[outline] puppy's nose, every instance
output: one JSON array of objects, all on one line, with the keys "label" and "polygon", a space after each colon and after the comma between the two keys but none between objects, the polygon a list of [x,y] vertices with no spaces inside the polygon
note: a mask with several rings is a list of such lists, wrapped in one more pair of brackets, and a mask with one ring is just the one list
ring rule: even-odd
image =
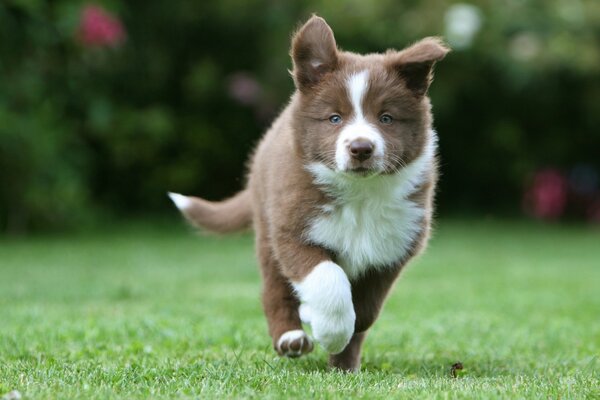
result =
[{"label": "puppy's nose", "polygon": [[364,139],[356,139],[350,143],[349,148],[350,154],[351,152],[352,157],[360,161],[364,161],[370,158],[374,150],[374,146],[372,142],[368,140]]}]

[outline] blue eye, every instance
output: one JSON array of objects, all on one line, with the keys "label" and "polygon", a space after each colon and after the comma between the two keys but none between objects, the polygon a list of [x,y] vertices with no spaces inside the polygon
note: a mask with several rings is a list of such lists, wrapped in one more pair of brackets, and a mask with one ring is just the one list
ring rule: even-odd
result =
[{"label": "blue eye", "polygon": [[342,120],[341,116],[337,114],[334,114],[329,117],[329,121],[333,124],[339,124],[343,121]]},{"label": "blue eye", "polygon": [[393,118],[388,114],[384,114],[380,116],[379,121],[383,124],[389,125],[390,124],[393,122]]}]

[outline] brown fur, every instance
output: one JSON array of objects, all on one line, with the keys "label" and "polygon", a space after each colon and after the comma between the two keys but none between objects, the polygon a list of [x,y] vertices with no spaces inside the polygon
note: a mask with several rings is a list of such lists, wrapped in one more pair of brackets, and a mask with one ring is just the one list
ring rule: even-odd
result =
[{"label": "brown fur", "polygon": [[[221,203],[212,203],[197,198],[185,216],[195,224],[217,232],[226,232],[244,227],[252,221],[256,234],[256,246],[264,283],[263,304],[274,346],[283,332],[302,329],[298,311],[299,302],[289,282],[300,282],[319,263],[326,260],[336,261],[336,253],[306,241],[304,233],[310,220],[320,213],[320,206],[331,200],[330,195],[314,184],[313,177],[304,167],[311,162],[320,162],[333,168],[335,163],[333,152],[337,136],[341,127],[328,122],[329,115],[335,113],[346,119],[352,118],[353,108],[349,101],[345,80],[350,73],[368,69],[370,80],[369,90],[363,102],[365,117],[370,121],[376,121],[383,111],[394,115],[394,124],[380,127],[385,141],[393,150],[385,162],[384,174],[394,173],[419,156],[427,140],[432,122],[429,99],[426,95],[434,62],[443,58],[448,50],[437,38],[427,38],[400,52],[390,51],[384,54],[359,55],[338,50],[331,30],[322,18],[312,17],[293,37],[291,53],[294,64],[293,76],[298,90],[292,97],[290,103],[273,124],[260,143],[251,162],[247,188],[231,199]],[[330,358],[331,365],[346,370],[356,370],[360,365],[360,350],[366,332],[378,316],[386,296],[403,266],[426,245],[433,208],[432,202],[437,176],[436,167],[432,166],[425,182],[410,198],[425,209],[425,216],[421,222],[421,231],[406,256],[384,270],[371,270],[352,282],[352,295],[356,316],[355,335],[344,351]],[[312,345],[305,345],[301,353],[312,351]],[[360,166],[371,167],[368,162]],[[299,347],[298,343],[288,345]]]},{"label": "brown fur", "polygon": [[234,196],[226,200],[219,202],[212,202],[196,197],[187,197],[191,202],[191,206],[182,211],[187,220],[191,222],[194,226],[216,233],[227,233],[237,231],[251,226],[252,222],[252,213],[250,192],[246,189],[238,193]]}]

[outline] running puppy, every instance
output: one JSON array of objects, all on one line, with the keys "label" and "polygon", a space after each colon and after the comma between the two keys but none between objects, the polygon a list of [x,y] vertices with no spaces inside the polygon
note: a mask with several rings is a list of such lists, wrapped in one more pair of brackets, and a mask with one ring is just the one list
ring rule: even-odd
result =
[{"label": "running puppy", "polygon": [[432,66],[450,51],[438,38],[426,38],[401,51],[362,55],[338,50],[332,30],[322,18],[314,16],[293,36],[291,52],[296,90],[287,106],[260,142],[251,161],[246,188],[230,199],[216,203],[172,193],[171,198],[187,219],[196,226],[219,233],[235,231],[252,225],[256,233],[256,246],[264,283],[263,304],[275,350],[281,355],[296,357],[312,351],[313,343],[302,327],[302,322],[310,324],[314,338],[330,355],[330,365],[345,370],[359,370],[362,343],[368,329],[376,319],[389,290],[404,265],[425,247],[429,234],[433,208],[432,200],[437,177],[436,154],[436,135],[432,128],[431,105],[426,93],[432,79]]}]

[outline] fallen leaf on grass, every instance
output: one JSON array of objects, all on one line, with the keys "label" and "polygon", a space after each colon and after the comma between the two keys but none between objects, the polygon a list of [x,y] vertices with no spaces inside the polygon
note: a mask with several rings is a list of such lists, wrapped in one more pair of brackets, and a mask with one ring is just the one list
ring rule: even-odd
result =
[{"label": "fallen leaf on grass", "polygon": [[463,370],[463,364],[460,362],[455,362],[451,367],[450,373],[453,378],[457,378],[457,370]]}]

